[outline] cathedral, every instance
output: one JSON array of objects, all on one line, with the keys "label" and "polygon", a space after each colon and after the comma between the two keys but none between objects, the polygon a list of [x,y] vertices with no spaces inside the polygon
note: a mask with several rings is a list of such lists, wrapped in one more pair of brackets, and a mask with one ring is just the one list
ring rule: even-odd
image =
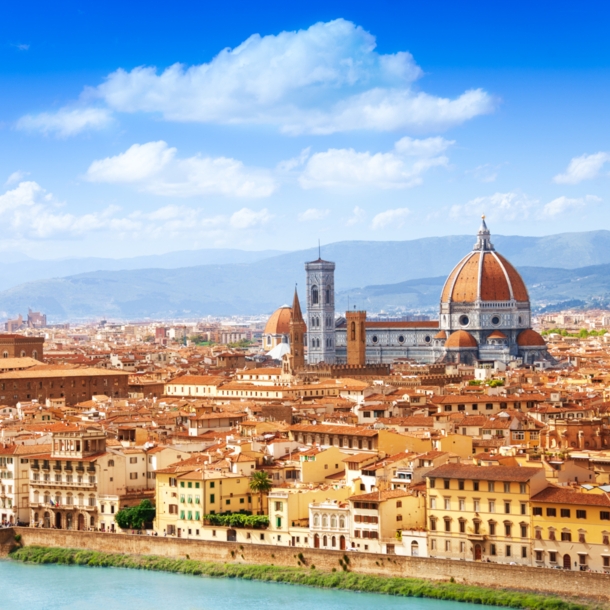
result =
[{"label": "cathedral", "polygon": [[518,361],[526,365],[552,361],[542,336],[531,328],[531,311],[528,291],[519,273],[493,246],[484,216],[473,249],[461,259],[448,276],[440,296],[439,320],[435,321],[368,321],[365,311],[348,311],[344,316],[336,317],[334,283],[335,263],[320,259],[306,263],[306,314],[303,318],[296,289],[292,309],[286,306],[276,311],[267,323],[263,337],[263,346],[267,349],[280,343],[289,343],[294,369],[321,364],[362,366],[370,364],[390,364],[398,359],[408,359],[424,363],[444,362],[469,364]]}]

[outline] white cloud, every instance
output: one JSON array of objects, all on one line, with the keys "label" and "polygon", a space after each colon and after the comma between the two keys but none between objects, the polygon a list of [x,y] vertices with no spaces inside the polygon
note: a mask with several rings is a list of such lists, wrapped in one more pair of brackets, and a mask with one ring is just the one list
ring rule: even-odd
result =
[{"label": "white cloud", "polygon": [[0,219],[8,236],[28,240],[82,237],[96,231],[106,231],[114,235],[124,235],[135,238],[158,239],[162,238],[214,236],[230,237],[247,230],[255,229],[268,223],[274,216],[265,208],[259,211],[243,208],[230,215],[220,214],[208,217],[203,209],[182,206],[170,205],[151,211],[137,210],[126,215],[120,215],[121,209],[116,206],[109,206],[101,211],[82,214],[73,214],[61,210],[65,205],[34,181],[23,182],[0,196]]},{"label": "white cloud", "polygon": [[130,71],[120,69],[108,75],[104,83],[84,93],[83,99],[102,98],[109,108],[121,112],[145,112],[161,114],[165,120],[173,121],[229,124],[250,123],[276,125],[285,133],[329,134],[334,132],[368,129],[385,131],[409,128],[424,129],[441,129],[462,123],[478,115],[492,112],[494,105],[492,97],[481,89],[469,90],[454,98],[444,98],[413,90],[412,85],[423,74],[410,53],[379,54],[374,36],[349,21],[338,19],[327,23],[316,23],[307,29],[264,36],[254,34],[236,48],[223,50],[208,63],[189,66],[175,64],[159,73],[156,68],[140,66]]},{"label": "white cloud", "polygon": [[29,173],[24,171],[19,170],[14,172],[6,179],[5,186],[8,186],[19,182],[23,180]]},{"label": "white cloud", "polygon": [[73,108],[65,107],[54,113],[42,113],[35,115],[26,115],[20,118],[16,125],[17,129],[28,131],[38,131],[44,134],[54,134],[60,137],[69,137],[86,130],[100,130],[111,124],[112,120],[110,110],[103,108]]},{"label": "white cloud", "polygon": [[527,218],[532,210],[537,205],[538,201],[522,193],[513,191],[514,192],[502,193],[498,192],[490,196],[478,197],[469,201],[463,205],[453,205],[450,210],[450,215],[452,218],[459,219],[466,217],[478,216],[485,214],[490,220],[497,220],[512,221]]},{"label": "white cloud", "polygon": [[391,209],[378,214],[373,218],[371,226],[374,230],[381,229],[391,225],[395,228],[399,228],[403,226],[406,219],[411,213],[408,208],[399,208],[395,209]]},{"label": "white cloud", "polygon": [[422,140],[403,138],[396,143],[394,151],[386,153],[357,152],[352,149],[333,149],[312,155],[299,179],[301,186],[306,189],[317,188],[350,188],[364,186],[385,189],[396,189],[412,187],[422,183],[424,172],[436,166],[447,166],[448,158],[440,154],[455,142],[438,138],[430,138]]},{"label": "white cloud", "polygon": [[313,221],[320,220],[326,218],[330,214],[330,210],[326,209],[309,208],[305,212],[298,214],[298,220],[301,222]]},{"label": "white cloud", "polygon": [[213,158],[197,156],[183,159],[176,158],[176,148],[169,148],[166,142],[159,141],[142,144],[134,144],[125,152],[115,156],[93,161],[86,173],[86,178],[91,182],[124,183],[132,184],[140,190],[163,196],[187,197],[216,194],[235,197],[254,198],[267,197],[276,190],[276,183],[270,172],[263,169],[246,167],[241,161],[224,157]]},{"label": "white cloud", "polygon": [[347,219],[346,224],[348,226],[352,226],[364,222],[366,217],[366,213],[364,209],[360,208],[359,206],[355,206],[352,213],[352,216]]},{"label": "white cloud", "polygon": [[250,228],[259,225],[266,224],[273,217],[266,208],[263,209],[257,212],[248,208],[242,208],[242,209],[233,213],[230,219],[230,224],[233,228],[242,229]]},{"label": "white cloud", "polygon": [[564,184],[577,184],[584,180],[593,179],[599,175],[604,165],[610,161],[610,153],[604,152],[597,152],[599,153],[588,155],[583,155],[579,157],[574,157],[570,162],[565,173],[556,175],[553,179],[555,183]]},{"label": "white cloud", "polygon": [[557,198],[551,201],[544,206],[542,212],[542,216],[554,217],[568,211],[585,207],[588,203],[598,203],[602,201],[600,197],[589,195],[585,197],[577,198],[570,198],[563,196]]}]

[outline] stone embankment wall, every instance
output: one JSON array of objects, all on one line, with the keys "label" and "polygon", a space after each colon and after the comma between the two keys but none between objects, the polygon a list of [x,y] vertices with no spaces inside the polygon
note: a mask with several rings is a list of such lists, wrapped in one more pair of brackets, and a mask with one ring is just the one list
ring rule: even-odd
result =
[{"label": "stone embankment wall", "polygon": [[[307,567],[313,566],[322,571],[341,570],[339,559],[343,558],[344,552],[263,545],[200,541],[174,538],[16,527],[15,529],[0,531],[0,552],[7,553],[13,543],[15,534],[21,534],[21,543],[27,546],[47,546],[139,555],[152,555],[224,563],[270,564],[297,568],[298,554],[302,553]],[[387,576],[424,578],[432,580],[448,580],[452,577],[459,583],[473,585],[535,591],[563,595],[594,598],[600,600],[610,600],[610,575],[505,565],[362,553],[348,553],[350,571],[361,574]]]}]

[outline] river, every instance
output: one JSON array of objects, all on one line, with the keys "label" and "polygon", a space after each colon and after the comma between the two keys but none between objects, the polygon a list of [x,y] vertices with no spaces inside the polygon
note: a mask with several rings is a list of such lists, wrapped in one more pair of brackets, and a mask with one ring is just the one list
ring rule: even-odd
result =
[{"label": "river", "polygon": [[31,610],[310,610],[417,610],[487,610],[485,606],[447,601],[413,598],[402,598],[373,594],[317,589],[300,586],[223,578],[211,578],[138,570],[51,565],[33,565],[4,560],[0,562],[0,610],[12,610],[20,608]]}]

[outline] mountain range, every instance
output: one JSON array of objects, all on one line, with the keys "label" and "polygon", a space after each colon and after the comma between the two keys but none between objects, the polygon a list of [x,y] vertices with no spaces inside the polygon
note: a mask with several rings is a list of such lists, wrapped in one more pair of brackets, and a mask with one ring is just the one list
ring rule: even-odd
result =
[{"label": "mountain range", "polygon": [[[0,310],[6,317],[25,312],[28,307],[46,312],[53,321],[100,318],[131,319],[154,318],[162,319],[222,315],[269,313],[282,304],[290,302],[294,286],[298,283],[303,298],[304,262],[318,258],[318,248],[286,253],[274,251],[250,252],[239,250],[194,250],[127,259],[67,259],[60,261],[17,260],[3,265],[0,280]],[[455,264],[472,248],[474,237],[461,235],[392,242],[358,241],[339,242],[322,247],[322,258],[336,262],[337,309],[341,310],[352,304],[373,311],[385,310],[397,312],[418,310],[435,311],[444,280]],[[527,284],[533,304],[541,308],[552,308],[564,303],[603,306],[610,301],[610,230],[582,233],[567,233],[542,237],[492,236],[496,248],[518,268]]]}]

